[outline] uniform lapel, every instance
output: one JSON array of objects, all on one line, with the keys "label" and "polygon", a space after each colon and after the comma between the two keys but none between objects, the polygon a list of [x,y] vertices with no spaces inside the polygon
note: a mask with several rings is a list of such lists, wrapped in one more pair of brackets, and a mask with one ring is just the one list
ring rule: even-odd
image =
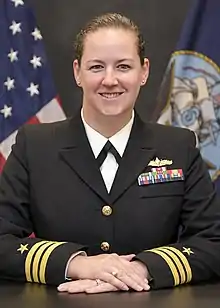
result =
[{"label": "uniform lapel", "polygon": [[109,197],[103,180],[93,153],[86,135],[84,127],[81,118],[80,113],[77,116],[69,120],[66,127],[62,133],[61,139],[63,137],[62,145],[60,151],[61,158],[66,162],[89,187],[97,194],[104,200],[102,201],[109,203]]},{"label": "uniform lapel", "polygon": [[143,123],[136,113],[135,119],[130,136],[128,143],[123,156],[110,193],[111,201],[113,203],[136,181],[139,175],[147,166],[150,160],[154,157],[155,151],[153,139],[153,133],[147,124]]}]

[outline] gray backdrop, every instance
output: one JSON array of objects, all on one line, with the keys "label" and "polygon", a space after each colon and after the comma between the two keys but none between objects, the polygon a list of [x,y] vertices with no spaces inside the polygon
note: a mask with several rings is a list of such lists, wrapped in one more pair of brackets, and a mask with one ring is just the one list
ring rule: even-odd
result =
[{"label": "gray backdrop", "polygon": [[139,24],[147,44],[147,55],[151,62],[151,71],[148,84],[142,90],[137,103],[137,110],[143,119],[147,120],[151,119],[156,105],[156,98],[163,74],[168,63],[170,55],[174,49],[180,33],[182,24],[192,0],[110,0],[112,1],[99,0],[26,0],[34,7],[37,18],[38,24],[44,37],[45,46],[50,62],[58,92],[60,94],[64,109],[67,115],[74,114],[80,105],[80,97],[81,93],[74,83],[72,71],[73,48],[72,48],[74,37],[84,23],[90,18],[100,13],[117,11],[125,14]]}]

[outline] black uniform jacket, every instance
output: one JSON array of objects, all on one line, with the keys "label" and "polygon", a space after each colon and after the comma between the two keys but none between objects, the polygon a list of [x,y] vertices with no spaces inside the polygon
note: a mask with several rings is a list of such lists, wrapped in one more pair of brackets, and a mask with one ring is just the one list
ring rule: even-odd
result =
[{"label": "black uniform jacket", "polygon": [[[76,117],[55,123],[24,126],[18,133],[16,142],[8,159],[0,179],[0,277],[9,279],[50,284],[58,284],[64,281],[66,264],[71,255],[78,250],[84,250],[90,255],[115,252],[119,254],[135,253],[137,258],[145,263],[152,278],[152,288],[159,288],[206,280],[220,276],[220,204],[216,197],[208,172],[198,150],[195,146],[195,137],[193,133],[185,129],[169,127],[150,123],[144,124],[136,114],[129,140],[111,190],[108,194],[85,132],[80,115]],[[156,179],[161,171],[165,173],[158,184]],[[149,183],[149,176],[153,177],[154,183]],[[176,169],[181,176],[175,176]],[[35,238],[29,236],[34,231]]]}]

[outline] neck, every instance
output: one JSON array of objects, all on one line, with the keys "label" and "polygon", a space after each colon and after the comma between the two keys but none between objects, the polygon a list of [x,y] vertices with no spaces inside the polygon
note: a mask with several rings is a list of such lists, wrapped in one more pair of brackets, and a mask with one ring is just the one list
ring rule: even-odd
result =
[{"label": "neck", "polygon": [[107,138],[109,138],[115,134],[123,128],[123,127],[127,125],[130,120],[132,116],[132,111],[130,111],[121,115],[112,116],[100,115],[95,115],[92,113],[87,112],[87,110],[83,109],[83,116],[86,123],[99,133]]}]

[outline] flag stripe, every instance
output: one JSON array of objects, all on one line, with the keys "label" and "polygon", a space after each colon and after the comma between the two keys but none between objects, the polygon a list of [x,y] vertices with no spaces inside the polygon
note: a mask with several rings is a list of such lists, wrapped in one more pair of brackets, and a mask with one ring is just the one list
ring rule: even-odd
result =
[{"label": "flag stripe", "polygon": [[8,156],[11,151],[11,146],[15,143],[15,139],[16,137],[17,131],[16,131],[13,133],[3,141],[0,145],[0,151],[4,157],[6,160]]},{"label": "flag stripe", "polygon": [[39,119],[35,116],[33,117],[29,120],[28,119],[27,124],[39,124],[40,123]]},{"label": "flag stripe", "polygon": [[65,119],[65,115],[56,98],[55,98],[42,108],[36,115],[38,118],[40,122],[51,122],[63,120]]},{"label": "flag stripe", "polygon": [[1,153],[0,154],[0,174],[2,171],[3,167],[5,163],[5,159]]}]

